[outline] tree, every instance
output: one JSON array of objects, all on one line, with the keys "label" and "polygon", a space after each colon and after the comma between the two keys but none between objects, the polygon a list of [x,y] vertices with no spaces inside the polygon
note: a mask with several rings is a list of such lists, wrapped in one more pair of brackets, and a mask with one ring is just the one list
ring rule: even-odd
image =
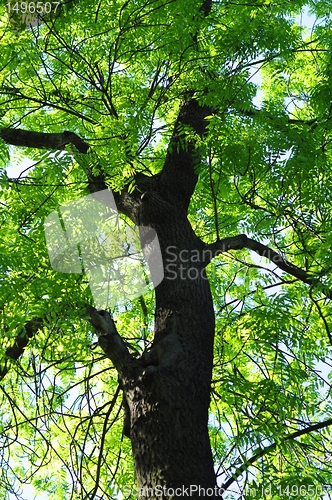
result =
[{"label": "tree", "polygon": [[[331,23],[328,2],[213,1],[155,0],[118,0],[110,3],[79,0],[56,4],[29,26],[17,21],[23,10],[39,5],[10,2],[1,12],[1,157],[4,168],[11,158],[29,157],[34,163],[14,179],[2,169],[1,305],[3,337],[1,375],[2,498],[27,498],[25,483],[49,498],[103,499],[123,496],[178,497],[246,498],[322,498],[331,482],[330,389],[331,343],[331,172]],[[110,188],[125,223],[141,227],[142,248],[151,246],[151,228],[157,233],[163,261],[164,280],[145,295],[115,305],[111,310],[96,310],[85,273],[60,273],[51,267],[44,236],[44,219],[66,203]],[[306,5],[317,20],[311,32],[301,25],[301,13]],[[255,101],[258,85],[252,80],[258,71],[261,78],[261,103]]]}]

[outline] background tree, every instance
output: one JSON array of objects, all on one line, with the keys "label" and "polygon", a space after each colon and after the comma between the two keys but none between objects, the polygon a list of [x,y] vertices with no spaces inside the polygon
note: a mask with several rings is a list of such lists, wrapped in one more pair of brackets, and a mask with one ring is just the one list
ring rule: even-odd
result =
[{"label": "background tree", "polygon": [[[28,498],[89,499],[137,496],[134,487],[222,487],[223,498],[323,498],[331,484],[330,388],[331,344],[331,193],[331,23],[329,2],[223,2],[170,0],[95,2],[80,0],[59,5],[36,26],[28,28],[7,16],[12,3],[1,8],[1,258],[2,363],[1,368],[1,498]],[[62,274],[52,269],[45,244],[43,221],[63,204],[107,187],[113,189],[117,206],[127,223],[152,228],[157,231],[164,262],[165,278],[155,291],[112,308],[115,325],[107,311],[96,312],[85,274]],[[30,158],[34,164],[14,178],[5,173],[10,158]],[[317,19],[310,33],[301,23],[303,9],[308,8]],[[258,72],[262,79],[260,92],[253,79]],[[149,233],[141,236],[149,245]]]}]

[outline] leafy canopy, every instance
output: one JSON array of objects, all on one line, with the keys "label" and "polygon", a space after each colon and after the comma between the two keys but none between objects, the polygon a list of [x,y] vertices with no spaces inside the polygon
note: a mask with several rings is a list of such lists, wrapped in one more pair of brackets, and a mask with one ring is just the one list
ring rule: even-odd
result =
[{"label": "leafy canopy", "polygon": [[[216,315],[215,361],[212,388],[210,431],[219,484],[227,482],[227,498],[270,498],[322,498],[324,486],[332,482],[330,465],[331,434],[328,426],[310,429],[331,415],[331,304],[323,290],[332,289],[331,164],[331,77],[332,28],[329,1],[214,1],[210,15],[204,18],[199,1],[175,0],[86,1],[78,0],[66,3],[33,28],[8,20],[7,6],[0,6],[1,59],[0,86],[1,126],[50,133],[70,131],[85,139],[91,147],[85,156],[69,146],[63,151],[45,151],[33,148],[15,148],[0,141],[1,222],[0,261],[3,370],[6,353],[29,320],[42,317],[43,323],[18,362],[14,362],[0,385],[1,451],[0,498],[69,498],[106,498],[134,483],[129,441],[122,437],[121,398],[114,369],[95,346],[94,333],[85,319],[85,303],[93,303],[85,274],[60,274],[51,269],[44,238],[43,219],[63,204],[88,193],[85,166],[105,176],[109,187],[116,190],[132,182],[137,171],[151,175],[161,170],[170,136],[181,101],[188,93],[217,111],[208,118],[208,134],[200,144],[199,180],[187,215],[197,234],[207,243],[242,232],[264,243],[318,279],[311,287],[279,271],[275,266],[245,250],[220,255],[208,268]],[[140,353],[152,341],[154,297],[152,292],[113,311],[118,327],[131,349]],[[5,173],[8,165],[30,158],[32,165],[20,175]],[[316,20],[310,31],[303,25],[307,12]]]}]

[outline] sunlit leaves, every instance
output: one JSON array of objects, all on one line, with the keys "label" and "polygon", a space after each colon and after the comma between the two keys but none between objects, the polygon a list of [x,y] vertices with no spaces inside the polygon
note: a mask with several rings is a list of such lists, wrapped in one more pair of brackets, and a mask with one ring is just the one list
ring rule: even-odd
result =
[{"label": "sunlit leaves", "polygon": [[[245,498],[290,498],[306,498],[299,491],[299,476],[308,487],[331,482],[328,459],[331,442],[329,429],[284,442],[287,435],[330,416],[331,306],[323,291],[332,287],[331,166],[331,2],[253,2],[214,2],[211,14],[204,19],[200,10],[201,1],[183,1],[82,1],[69,2],[56,18],[45,18],[37,27],[16,31],[8,20],[5,4],[1,6],[1,52],[0,85],[1,125],[46,132],[74,131],[91,145],[87,155],[80,154],[69,145],[61,152],[24,149],[15,159],[19,162],[27,155],[35,165],[20,175],[5,175],[9,148],[0,142],[1,177],[0,214],[1,229],[0,260],[2,355],[31,317],[42,317],[44,324],[2,382],[1,409],[1,499],[27,481],[50,498],[102,498],[135,483],[129,441],[122,436],[121,396],[115,372],[96,345],[96,338],[85,318],[85,303],[93,303],[86,276],[55,273],[50,266],[43,233],[44,218],[61,205],[86,194],[86,169],[106,176],[107,185],[120,191],[128,181],[133,191],[135,171],[153,175],[161,170],[180,103],[189,93],[216,111],[208,117],[208,135],[200,142],[188,128],[182,132],[195,141],[202,156],[198,171],[199,177],[188,215],[196,234],[206,242],[243,232],[277,250],[282,256],[317,277],[317,284],[311,287],[295,281],[273,265],[247,251],[223,254],[208,267],[216,317],[216,341],[210,417],[211,439],[219,482],[234,473]],[[134,357],[152,342],[154,297],[152,293],[114,310],[118,328]],[[301,26],[300,10],[306,3],[318,19],[312,31]],[[268,450],[240,475],[235,472],[258,448]],[[267,488],[272,480],[277,485],[271,494]]]}]

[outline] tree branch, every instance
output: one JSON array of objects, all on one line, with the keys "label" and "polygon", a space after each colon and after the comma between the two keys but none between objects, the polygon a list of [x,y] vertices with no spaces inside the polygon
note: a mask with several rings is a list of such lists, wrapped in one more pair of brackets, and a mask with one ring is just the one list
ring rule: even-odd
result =
[{"label": "tree branch", "polygon": [[130,379],[134,377],[135,373],[140,367],[139,363],[132,357],[117,330],[114,321],[108,312],[103,310],[98,311],[93,306],[87,306],[87,312],[91,319],[92,325],[96,328],[98,337],[98,342],[105,354],[112,362],[118,373],[121,378]]},{"label": "tree branch", "polygon": [[185,137],[184,126],[189,126],[199,137],[203,137],[207,124],[206,117],[214,112],[213,108],[206,106],[200,106],[195,99],[187,99],[182,103],[179,113],[169,145],[164,165],[160,177],[160,184],[161,192],[168,194],[169,201],[186,210],[188,206],[198,178],[197,170],[199,165],[200,157],[199,153],[193,141],[188,141]]},{"label": "tree branch", "polygon": [[5,359],[4,367],[0,369],[0,380],[3,379],[10,369],[10,361],[17,361],[23,353],[25,348],[28,344],[29,340],[37,333],[38,329],[42,327],[44,321],[40,318],[34,318],[26,323],[23,328],[21,332],[17,335],[12,346],[6,349],[5,355],[4,359]]},{"label": "tree branch", "polygon": [[[240,110],[240,111],[243,116],[252,117],[263,116],[268,119],[272,121],[276,119],[277,118],[270,115],[269,115],[263,110],[255,108],[250,109],[252,110]],[[312,125],[316,123],[317,123],[317,118],[316,118],[305,120],[298,119],[288,118],[286,122],[284,123],[293,124],[302,124],[311,126]]]},{"label": "tree branch", "polygon": [[[256,449],[253,455],[240,466],[236,470],[228,480],[221,486],[221,490],[226,492],[230,485],[236,481],[247,469],[263,456],[272,452],[277,448],[277,444],[276,442],[263,449],[261,448]],[[298,437],[314,432],[332,425],[332,419],[325,420],[326,421],[311,425],[305,428],[295,432],[283,438],[279,444],[285,443],[286,441],[293,440]]]},{"label": "tree branch", "polygon": [[[246,248],[254,251],[261,256],[266,258],[275,264],[278,268],[305,283],[311,286],[315,286],[319,281],[319,277],[315,277],[310,273],[303,270],[285,259],[279,254],[265,245],[247,237],[246,235],[243,234],[232,237],[225,238],[211,244],[205,245],[202,255],[204,265],[206,265],[215,257],[224,252],[231,250],[237,250]],[[332,299],[332,291],[328,289],[322,291],[326,297]]]},{"label": "tree branch", "polygon": [[[8,144],[17,146],[34,148],[62,150],[69,144],[73,144],[80,153],[87,154],[89,149],[89,145],[75,133],[67,131],[60,133],[43,133],[18,129],[4,128],[0,130],[0,137]],[[154,180],[154,178],[138,173],[135,177],[137,180],[137,186],[140,192],[133,193],[129,193],[127,188],[124,188],[122,192],[113,192],[117,207],[120,213],[127,215],[133,220],[135,224],[139,225],[139,214],[140,196],[145,189],[150,190]],[[105,183],[105,176],[102,174],[96,176],[84,165],[85,172],[87,176],[88,184],[88,188],[91,194],[108,188]]]},{"label": "tree branch", "polygon": [[63,150],[67,144],[72,144],[76,147],[78,151],[85,154],[90,146],[86,143],[78,136],[74,133],[69,131],[65,131],[61,133],[44,133],[12,128],[4,128],[0,130],[0,136],[6,143],[17,146],[46,149],[50,149]]},{"label": "tree branch", "polygon": [[[169,145],[164,165],[160,177],[160,186],[163,193],[167,193],[169,202],[187,211],[188,207],[198,179],[197,171],[199,166],[200,158],[200,154],[193,140],[188,140],[184,129],[187,127],[191,128],[199,137],[203,137],[206,130],[207,122],[205,118],[216,111],[210,106],[200,106],[194,97],[195,93],[189,89],[185,98],[181,105]],[[211,12],[213,0],[202,0],[197,16],[193,18],[196,22],[201,16],[205,19]],[[194,46],[198,52],[198,45],[197,40],[199,29],[197,25],[197,31],[192,34],[192,38]]]}]

